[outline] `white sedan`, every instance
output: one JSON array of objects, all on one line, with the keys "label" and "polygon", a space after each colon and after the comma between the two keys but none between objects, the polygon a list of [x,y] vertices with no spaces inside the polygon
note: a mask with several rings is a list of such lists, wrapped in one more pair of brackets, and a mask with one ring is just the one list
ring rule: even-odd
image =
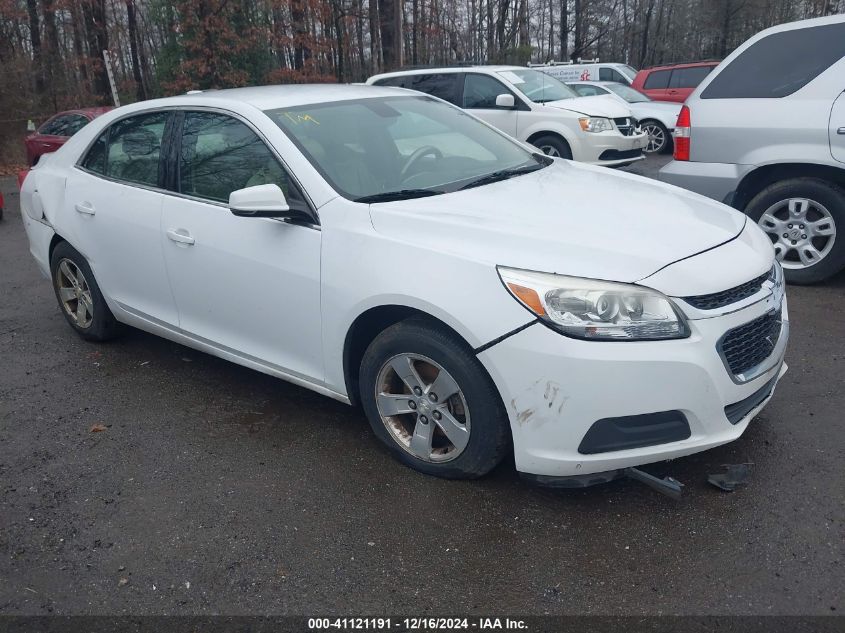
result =
[{"label": "white sedan", "polygon": [[572,487],[612,479],[628,467],[693,453],[737,439],[770,397],[782,373],[789,323],[781,273],[768,238],[756,225],[729,207],[664,184],[541,155],[439,99],[394,88],[322,85],[246,88],[172,97],[118,108],[91,123],[30,172],[22,187],[22,211],[33,257],[53,285],[60,310],[72,328],[87,341],[104,341],[128,324],[363,408],[376,435],[399,460],[427,474],[456,478],[482,476],[513,450],[517,470],[540,481]]},{"label": "white sedan", "polygon": [[647,133],[649,138],[647,146],[643,149],[647,153],[660,153],[672,150],[672,136],[682,105],[678,103],[655,101],[646,95],[626,85],[615,82],[570,82],[569,84],[580,96],[596,96],[611,95],[624,102],[629,106],[634,116],[638,121],[643,132]]}]

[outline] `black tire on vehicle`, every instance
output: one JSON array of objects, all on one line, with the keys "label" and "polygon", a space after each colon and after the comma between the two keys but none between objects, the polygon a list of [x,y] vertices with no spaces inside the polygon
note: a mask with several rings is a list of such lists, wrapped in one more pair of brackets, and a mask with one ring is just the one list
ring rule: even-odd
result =
[{"label": "black tire on vehicle", "polygon": [[[647,154],[658,154],[665,153],[671,150],[672,146],[672,137],[668,130],[663,124],[658,121],[649,119],[640,122],[641,129],[649,134],[650,137],[648,145],[642,150]],[[652,142],[652,137],[659,140],[660,142]]]},{"label": "black tire on vehicle", "polygon": [[[411,317],[386,329],[374,339],[365,352],[361,363],[359,378],[361,402],[374,433],[399,461],[425,474],[452,479],[476,478],[485,475],[503,459],[510,445],[510,430],[508,418],[497,389],[470,347],[452,332],[429,318]],[[458,388],[454,395],[445,395],[451,388]],[[419,381],[420,391],[414,392],[415,381]],[[414,372],[406,371],[409,363]]]},{"label": "black tire on vehicle", "polygon": [[[779,240],[789,248],[782,262],[787,282],[800,285],[818,283],[845,269],[845,236],[841,233],[845,228],[845,189],[830,182],[810,177],[800,177],[774,183],[755,195],[745,208],[745,213],[765,230],[777,248]],[[808,265],[802,263],[792,238],[799,248],[803,242],[811,245],[822,255],[817,261]],[[806,229],[811,226],[820,227],[814,230],[828,232],[832,231],[832,235],[814,235]],[[805,204],[791,201],[809,201],[804,211]],[[776,224],[783,218],[784,224]],[[765,214],[767,219],[761,221]]]},{"label": "black tire on vehicle", "polygon": [[120,326],[106,304],[92,271],[85,258],[69,244],[63,241],[56,245],[51,258],[51,276],[53,288],[62,314],[70,325],[83,339],[91,341],[106,341],[115,337],[120,331]]},{"label": "black tire on vehicle", "polygon": [[568,143],[560,137],[553,135],[544,135],[534,139],[531,144],[539,149],[546,155],[572,160],[572,154],[571,149]]}]

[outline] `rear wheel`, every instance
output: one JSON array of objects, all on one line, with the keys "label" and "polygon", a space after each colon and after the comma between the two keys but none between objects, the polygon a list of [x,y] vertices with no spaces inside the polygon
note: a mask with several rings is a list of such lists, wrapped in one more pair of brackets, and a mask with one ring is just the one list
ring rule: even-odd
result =
[{"label": "rear wheel", "polygon": [[553,157],[558,157],[572,160],[572,154],[571,149],[566,141],[554,135],[543,135],[533,140],[532,144],[539,149],[546,155]]},{"label": "rear wheel", "polygon": [[649,140],[643,151],[648,154],[658,154],[667,151],[671,146],[671,137],[666,127],[658,121],[652,120],[647,120],[640,123],[642,131],[648,134]]},{"label": "rear wheel", "polygon": [[112,338],[119,332],[119,324],[110,311],[100,291],[89,265],[82,255],[66,242],[61,242],[55,248],[51,257],[51,269],[54,291],[62,313],[73,329],[84,339],[94,341],[104,341]]},{"label": "rear wheel", "polygon": [[813,178],[797,178],[774,183],[756,195],[746,207],[746,212],[765,231],[772,241],[777,258],[782,264],[787,282],[797,284],[809,284],[822,281],[845,268],[845,237],[837,235],[837,230],[845,228],[845,191],[832,183]]},{"label": "rear wheel", "polygon": [[452,332],[427,319],[414,317],[392,326],[377,336],[365,352],[360,369],[360,395],[363,406],[375,434],[399,461],[423,473],[448,478],[475,478],[487,473],[501,461],[509,445],[509,423],[497,390],[470,348]]}]

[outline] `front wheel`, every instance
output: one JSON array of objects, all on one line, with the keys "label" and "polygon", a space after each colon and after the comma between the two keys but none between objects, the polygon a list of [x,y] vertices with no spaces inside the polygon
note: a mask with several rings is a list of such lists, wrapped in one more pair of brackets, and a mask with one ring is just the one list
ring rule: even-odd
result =
[{"label": "front wheel", "polygon": [[486,474],[501,461],[509,445],[509,423],[498,392],[484,369],[465,342],[445,328],[428,319],[414,317],[389,327],[372,342],[364,354],[360,369],[360,398],[374,433],[401,462],[426,474],[448,478],[474,478]]},{"label": "front wheel", "polygon": [[796,178],[775,183],[760,192],[750,202],[744,211],[767,233],[773,244],[777,259],[781,262],[787,282],[797,284],[811,284],[825,280],[845,268],[845,237],[837,235],[837,230],[845,227],[845,191],[832,183],[814,178]]},{"label": "front wheel", "polygon": [[671,137],[666,127],[658,121],[648,120],[641,123],[641,128],[644,133],[648,134],[648,142],[643,151],[647,154],[659,154],[668,150],[671,145]]},{"label": "front wheel", "polygon": [[542,151],[545,155],[567,159],[572,159],[572,155],[571,148],[565,140],[553,135],[545,135],[539,137],[532,141],[533,145]]}]

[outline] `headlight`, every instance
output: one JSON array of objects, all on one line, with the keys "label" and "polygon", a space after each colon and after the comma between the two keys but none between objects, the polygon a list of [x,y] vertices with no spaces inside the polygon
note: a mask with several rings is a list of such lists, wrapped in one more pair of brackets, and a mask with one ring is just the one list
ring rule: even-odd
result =
[{"label": "headlight", "polygon": [[688,338],[690,332],[685,320],[669,299],[655,290],[631,284],[616,283],[508,268],[497,267],[500,277],[513,296],[548,325],[571,337],[592,340],[626,341]]},{"label": "headlight", "polygon": [[610,119],[598,117],[583,117],[578,119],[582,130],[586,132],[593,132],[595,133],[613,130],[613,125]]}]

